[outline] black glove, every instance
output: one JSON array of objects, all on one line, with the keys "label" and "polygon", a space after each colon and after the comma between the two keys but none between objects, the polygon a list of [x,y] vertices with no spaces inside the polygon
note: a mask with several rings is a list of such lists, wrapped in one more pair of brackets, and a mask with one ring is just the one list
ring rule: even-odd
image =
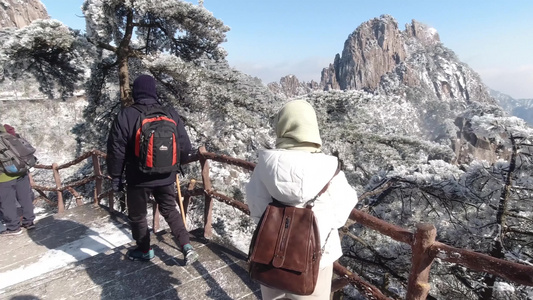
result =
[{"label": "black glove", "polygon": [[112,190],[117,193],[119,192],[123,192],[124,188],[123,182],[121,177],[115,177],[113,178],[112,179]]}]

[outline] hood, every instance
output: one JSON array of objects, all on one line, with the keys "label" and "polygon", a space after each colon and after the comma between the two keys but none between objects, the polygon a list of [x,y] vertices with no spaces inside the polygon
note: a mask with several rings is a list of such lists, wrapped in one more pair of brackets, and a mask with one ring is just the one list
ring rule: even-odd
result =
[{"label": "hood", "polygon": [[320,135],[316,113],[311,104],[304,100],[294,100],[285,104],[276,115],[275,123],[276,125],[276,148],[282,149],[305,150],[311,152],[320,152],[320,149],[322,142]]},{"label": "hood", "polygon": [[258,172],[259,177],[267,189],[270,195],[279,201],[291,205],[295,205],[302,204],[314,198],[332,178],[338,166],[338,158],[321,153],[311,153],[307,151],[276,149],[278,150],[264,150],[259,153],[259,160],[255,172]]},{"label": "hood", "polygon": [[6,132],[14,136],[16,136],[17,135],[15,131],[15,128],[7,124],[4,124],[3,126]]}]

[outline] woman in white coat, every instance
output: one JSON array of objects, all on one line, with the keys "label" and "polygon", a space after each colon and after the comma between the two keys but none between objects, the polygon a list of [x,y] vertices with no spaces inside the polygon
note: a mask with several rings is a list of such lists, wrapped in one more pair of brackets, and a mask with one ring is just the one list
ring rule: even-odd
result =
[{"label": "woman in white coat", "polygon": [[357,203],[357,193],[347,181],[345,175],[342,171],[333,178],[338,166],[338,161],[336,157],[325,154],[321,152],[322,141],[320,135],[315,111],[309,103],[303,100],[293,100],[284,105],[278,113],[275,120],[276,140],[276,149],[260,150],[258,161],[250,180],[246,187],[246,199],[252,219],[257,223],[268,205],[271,201],[272,197],[287,205],[303,207],[305,202],[315,197],[326,184],[331,180],[328,188],[314,203],[313,211],[317,220],[323,252],[320,263],[320,269],[316,286],[313,294],[308,296],[296,295],[261,285],[262,296],[264,300],[273,299],[330,299],[333,270],[333,263],[342,256],[341,244],[337,229],[344,225],[351,211]]}]

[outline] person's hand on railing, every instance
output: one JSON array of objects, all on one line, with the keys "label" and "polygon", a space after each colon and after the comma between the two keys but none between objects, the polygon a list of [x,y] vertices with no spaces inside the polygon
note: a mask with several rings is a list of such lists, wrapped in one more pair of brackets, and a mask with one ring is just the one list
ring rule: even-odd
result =
[{"label": "person's hand on railing", "polygon": [[191,163],[191,162],[199,160],[199,153],[198,149],[192,148],[189,153],[188,152],[185,158],[184,156],[181,160],[181,164],[183,165]]}]

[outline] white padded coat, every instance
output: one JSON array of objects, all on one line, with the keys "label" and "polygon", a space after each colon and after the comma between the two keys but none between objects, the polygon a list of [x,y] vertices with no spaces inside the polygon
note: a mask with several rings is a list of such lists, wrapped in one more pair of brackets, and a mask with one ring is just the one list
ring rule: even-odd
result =
[{"label": "white padded coat", "polygon": [[326,184],[332,180],[328,188],[315,202],[313,209],[318,224],[321,242],[324,251],[320,263],[321,268],[329,265],[342,256],[341,244],[337,229],[344,225],[351,211],[357,203],[357,193],[347,181],[344,172],[340,172],[331,180],[337,168],[338,162],[336,157],[320,153],[312,153],[304,151],[275,149],[277,150],[263,150],[259,152],[259,159],[250,180],[245,187],[246,199],[252,218],[257,225],[261,216],[273,197],[284,204],[301,207],[309,200],[315,197]]}]

